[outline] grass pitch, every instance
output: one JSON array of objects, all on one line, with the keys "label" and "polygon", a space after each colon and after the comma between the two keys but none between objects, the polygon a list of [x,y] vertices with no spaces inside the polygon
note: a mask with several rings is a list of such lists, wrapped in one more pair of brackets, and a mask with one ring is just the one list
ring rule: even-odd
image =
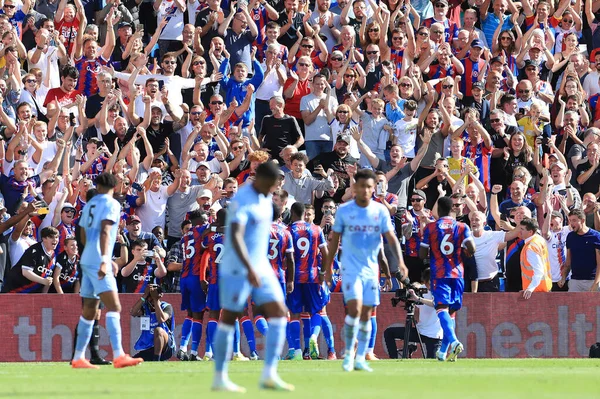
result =
[{"label": "grass pitch", "polygon": [[[323,398],[342,399],[407,398],[476,399],[600,398],[600,385],[599,381],[600,361],[588,359],[458,360],[455,364],[421,360],[398,361],[384,360],[371,363],[375,373],[354,372],[346,373],[341,370],[341,361],[282,361],[279,368],[282,378],[296,386],[296,391],[292,393],[258,391],[257,384],[263,362],[231,363],[229,376],[236,383],[246,387],[249,392],[235,397],[263,398],[272,397],[319,399]],[[145,363],[138,367],[118,370],[109,365],[99,370],[73,370],[65,363],[0,363],[0,397],[37,398],[159,398],[164,399],[179,398],[230,397],[235,395],[210,392],[214,364],[210,362]]]}]

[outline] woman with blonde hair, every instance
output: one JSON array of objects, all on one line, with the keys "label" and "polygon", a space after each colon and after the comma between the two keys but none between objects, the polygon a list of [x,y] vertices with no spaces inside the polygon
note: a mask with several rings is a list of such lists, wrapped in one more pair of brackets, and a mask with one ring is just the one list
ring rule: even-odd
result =
[{"label": "woman with blonde hair", "polygon": [[329,109],[325,110],[330,127],[331,135],[333,138],[334,146],[338,135],[347,135],[350,139],[349,143],[350,147],[349,151],[351,156],[358,159],[360,156],[358,149],[358,145],[355,140],[351,138],[350,129],[355,126],[358,126],[358,121],[353,118],[353,113],[349,105],[342,104],[337,107],[335,113],[331,113]]}]

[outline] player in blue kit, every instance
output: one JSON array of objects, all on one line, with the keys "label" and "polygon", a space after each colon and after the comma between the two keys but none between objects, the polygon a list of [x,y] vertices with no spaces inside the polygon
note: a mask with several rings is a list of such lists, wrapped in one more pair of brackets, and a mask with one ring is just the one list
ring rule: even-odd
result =
[{"label": "player in blue kit", "polygon": [[439,220],[430,223],[425,227],[420,247],[420,258],[424,259],[430,256],[431,281],[431,288],[438,317],[444,333],[441,348],[436,354],[436,358],[440,361],[446,361],[446,353],[450,346],[448,360],[455,361],[458,355],[464,350],[463,346],[456,337],[454,315],[462,306],[462,299],[464,288],[464,270],[462,262],[463,249],[469,256],[475,253],[475,246],[470,229],[467,225],[456,221],[452,215],[453,201],[447,197],[442,197],[437,201]]},{"label": "player in blue kit", "polygon": [[[379,269],[378,256],[383,247],[382,236],[386,238],[398,262],[399,271],[406,276],[407,270],[402,259],[400,244],[396,238],[387,207],[372,200],[375,189],[376,176],[373,171],[364,169],[357,172],[353,186],[354,200],[344,204],[339,207],[331,234],[327,256],[323,260],[326,281],[330,282],[332,277],[332,263],[341,238],[344,246],[341,256],[341,271],[344,299],[347,304],[347,315],[345,319],[345,343],[346,347],[343,367],[345,371],[359,370],[372,371],[365,359],[371,332],[371,309],[379,304]],[[386,278],[386,289],[391,289],[389,269],[385,263],[383,274]],[[355,360],[354,356],[354,344],[358,337],[358,346]]]},{"label": "player in blue kit", "polygon": [[244,392],[245,389],[234,384],[228,377],[227,366],[231,355],[235,321],[242,313],[250,294],[261,312],[268,318],[268,332],[266,338],[265,362],[259,388],[267,389],[291,391],[295,388],[281,380],[277,373],[277,364],[284,344],[287,322],[286,317],[287,309],[284,303],[284,297],[281,287],[268,259],[268,253],[272,216],[271,193],[277,185],[279,176],[279,168],[272,161],[258,165],[254,181],[243,186],[234,197],[228,208],[226,227],[225,252],[219,269],[219,295],[222,312],[213,344],[215,364],[215,373],[212,389],[217,391]]},{"label": "player in blue kit", "polygon": [[84,355],[93,330],[94,320],[101,299],[107,308],[106,318],[106,326],[113,351],[113,363],[115,368],[120,368],[138,365],[144,359],[135,359],[124,353],[121,341],[121,332],[120,317],[121,305],[118,297],[116,279],[117,267],[112,261],[111,256],[114,248],[120,217],[121,206],[113,197],[113,191],[118,182],[115,176],[111,174],[105,173],[97,177],[95,182],[98,193],[86,205],[82,212],[79,224],[81,228],[81,240],[85,246],[80,262],[83,274],[80,293],[83,298],[83,309],[77,329],[77,341],[72,363],[72,368],[100,368],[88,362]]}]

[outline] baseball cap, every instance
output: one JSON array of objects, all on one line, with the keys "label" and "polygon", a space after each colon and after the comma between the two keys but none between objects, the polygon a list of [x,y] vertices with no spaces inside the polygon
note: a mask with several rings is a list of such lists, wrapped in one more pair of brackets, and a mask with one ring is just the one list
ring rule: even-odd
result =
[{"label": "baseball cap", "polygon": [[567,170],[566,165],[563,163],[559,161],[554,163],[553,163],[550,168],[551,169],[556,166],[563,170]]},{"label": "baseball cap", "polygon": [[350,144],[350,136],[342,134],[341,134],[337,136],[336,142],[344,141],[345,142],[348,144]]},{"label": "baseball cap", "polygon": [[212,193],[211,191],[207,189],[204,189],[199,193],[198,198],[207,198],[211,200],[212,200]]},{"label": "baseball cap", "polygon": [[479,39],[474,39],[471,43],[471,47],[473,48],[478,47],[482,49],[484,48],[482,41]]},{"label": "baseball cap", "polygon": [[475,89],[484,90],[484,86],[483,82],[479,81],[472,83],[472,90]]},{"label": "baseball cap", "polygon": [[127,22],[123,21],[125,22],[120,22],[118,25],[118,29],[120,29],[124,27],[132,27],[132,24],[128,22]]},{"label": "baseball cap", "polygon": [[447,0],[436,0],[434,3],[434,5],[440,4],[440,3],[445,5],[448,6],[448,4],[449,4]]},{"label": "baseball cap", "polygon": [[333,51],[331,55],[332,57],[336,57],[336,56],[344,58],[344,54],[340,51],[338,50],[334,50],[336,51]]},{"label": "baseball cap", "polygon": [[539,66],[539,65],[536,61],[530,60],[526,60],[524,64],[525,64],[524,68],[526,68],[530,66],[535,66],[537,69]]},{"label": "baseball cap", "polygon": [[416,195],[420,197],[421,197],[425,202],[427,198],[425,193],[421,190],[418,189],[414,190],[412,195]]},{"label": "baseball cap", "polygon": [[500,63],[504,63],[503,62],[501,58],[501,57],[496,56],[496,57],[491,58],[490,63],[490,65],[496,62]]},{"label": "baseball cap", "polygon": [[208,162],[204,161],[200,162],[199,162],[196,169],[199,169],[200,167],[204,167],[210,170],[210,166]]},{"label": "baseball cap", "polygon": [[132,215],[127,218],[127,222],[125,223],[130,224],[137,223],[141,223],[141,219],[136,215]]},{"label": "baseball cap", "polygon": [[67,209],[76,209],[71,203],[65,202],[62,207],[61,210],[61,211]]},{"label": "baseball cap", "polygon": [[162,173],[160,169],[156,167],[152,167],[148,170],[149,174],[153,173],[157,173],[162,175]]}]

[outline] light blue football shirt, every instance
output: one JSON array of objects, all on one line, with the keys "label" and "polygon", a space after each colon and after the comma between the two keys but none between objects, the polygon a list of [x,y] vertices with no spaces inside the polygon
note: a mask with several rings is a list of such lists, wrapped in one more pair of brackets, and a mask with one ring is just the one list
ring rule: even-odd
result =
[{"label": "light blue football shirt", "polygon": [[110,242],[107,255],[112,256],[119,225],[121,207],[118,201],[108,194],[98,194],[91,199],[84,207],[79,221],[79,226],[85,230],[86,240],[85,247],[80,261],[82,265],[99,267],[101,259],[100,242],[100,237],[102,221],[107,220],[114,222],[110,230]]},{"label": "light blue football shirt", "polygon": [[371,200],[367,207],[360,207],[354,200],[340,206],[336,214],[333,231],[341,234],[341,241],[343,248],[341,259],[341,275],[360,277],[364,279],[373,279],[377,280],[379,276],[378,255],[382,247],[382,234],[393,230],[390,214],[384,205]]},{"label": "light blue football shirt", "polygon": [[[257,192],[251,184],[246,184],[235,195],[227,209],[226,231],[231,233],[231,225],[235,223],[245,226],[244,238],[252,268],[260,277],[274,272],[268,259],[270,232],[273,211],[271,195],[266,196]],[[224,254],[220,265],[219,274],[243,276],[247,275],[247,271],[233,247],[232,240],[232,234],[226,234]]]}]

